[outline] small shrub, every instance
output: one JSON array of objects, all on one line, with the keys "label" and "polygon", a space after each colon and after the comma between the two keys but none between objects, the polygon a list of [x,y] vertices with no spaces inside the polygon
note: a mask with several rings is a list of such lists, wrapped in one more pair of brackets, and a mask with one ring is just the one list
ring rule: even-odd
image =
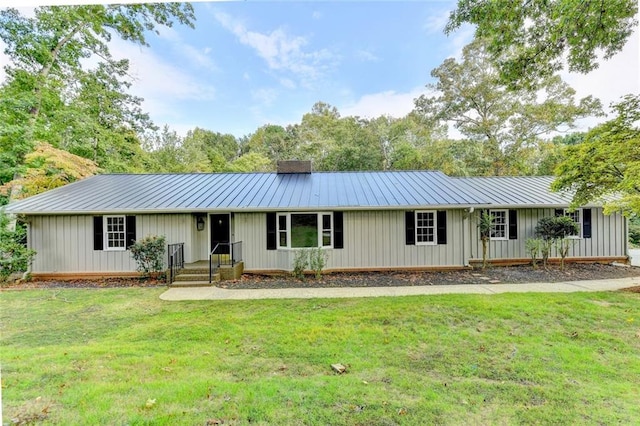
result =
[{"label": "small shrub", "polygon": [[306,250],[297,250],[294,257],[293,263],[292,274],[295,278],[300,279],[304,279],[304,273],[309,267],[309,257]]},{"label": "small shrub", "polygon": [[569,248],[575,243],[576,239],[566,238],[560,238],[555,240],[555,245],[557,250],[560,255],[561,259],[561,270],[565,270],[564,269],[565,262],[564,264],[565,259],[568,254]]},{"label": "small shrub", "polygon": [[26,271],[36,254],[35,251],[27,248],[25,243],[26,239],[26,230],[19,224],[12,231],[9,226],[10,218],[2,212],[0,212],[0,282],[6,281],[12,274]]},{"label": "small shrub", "polygon": [[157,274],[163,271],[164,267],[165,241],[166,241],[165,236],[149,236],[137,241],[131,246],[129,248],[132,256],[138,265],[138,271],[143,273],[146,275]]},{"label": "small shrub", "polygon": [[532,260],[532,265],[535,270],[537,268],[537,264],[538,256],[540,255],[542,247],[544,243],[543,239],[531,238],[526,240],[525,246],[528,253]]},{"label": "small shrub", "polygon": [[488,211],[484,210],[480,212],[478,223],[478,227],[482,244],[482,254],[483,260],[482,267],[483,271],[487,266],[489,245],[490,237],[491,232],[495,218]]},{"label": "small shrub", "polygon": [[543,260],[543,264],[546,269],[549,256],[554,243],[558,249],[560,243],[562,248],[559,250],[561,257],[561,268],[564,269],[564,259],[568,253],[568,250],[570,245],[569,241],[565,241],[561,243],[557,242],[560,240],[568,240],[567,236],[579,234],[578,225],[569,217],[561,216],[555,217],[546,217],[539,220],[534,231],[536,236],[543,240],[541,249]]},{"label": "small shrub", "polygon": [[318,248],[310,249],[309,252],[309,265],[310,269],[314,271],[316,279],[320,279],[328,258],[328,255],[326,251],[319,247]]}]

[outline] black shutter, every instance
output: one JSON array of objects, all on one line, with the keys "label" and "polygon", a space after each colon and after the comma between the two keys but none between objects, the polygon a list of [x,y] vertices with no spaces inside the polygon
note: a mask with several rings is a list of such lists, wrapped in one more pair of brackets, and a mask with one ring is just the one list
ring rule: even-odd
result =
[{"label": "black shutter", "polygon": [[582,210],[583,218],[583,228],[582,237],[585,238],[591,238],[592,236],[592,211],[589,207],[589,209],[584,209]]},{"label": "black shutter", "polygon": [[415,245],[415,213],[412,211],[406,211],[405,214],[405,221],[406,241],[406,245]]},{"label": "black shutter", "polygon": [[510,239],[516,239],[518,238],[517,223],[517,210],[509,210],[508,213],[509,238]]},{"label": "black shutter", "polygon": [[277,233],[276,222],[277,216],[276,218],[276,213],[267,213],[266,216],[267,245],[267,250],[276,250],[277,246]]},{"label": "black shutter", "polygon": [[127,249],[136,242],[136,216],[126,216],[126,247]]},{"label": "black shutter", "polygon": [[93,216],[93,236],[94,250],[103,250],[104,237],[103,228],[103,216]]},{"label": "black shutter", "polygon": [[447,219],[446,211],[437,211],[437,244],[447,244],[447,228],[446,217]]},{"label": "black shutter", "polygon": [[334,242],[333,247],[336,249],[343,249],[344,245],[343,226],[343,212],[334,212],[333,215],[334,237]]},{"label": "black shutter", "polygon": [[562,209],[555,209],[555,215],[556,217],[560,217],[564,216],[564,210]]}]

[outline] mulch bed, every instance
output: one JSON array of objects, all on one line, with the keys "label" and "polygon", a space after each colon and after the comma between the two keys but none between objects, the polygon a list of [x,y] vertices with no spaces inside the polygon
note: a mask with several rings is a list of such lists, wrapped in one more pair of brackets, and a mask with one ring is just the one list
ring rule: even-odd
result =
[{"label": "mulch bed", "polygon": [[[530,266],[490,267],[483,269],[435,272],[387,272],[337,273],[325,274],[319,279],[309,275],[305,280],[300,280],[287,275],[267,275],[245,274],[238,280],[218,283],[219,287],[229,289],[286,288],[375,287],[474,284],[525,283],[534,282],[555,282],[600,279],[611,279],[640,276],[640,267],[624,267],[607,264],[569,264],[563,271],[555,264],[546,269],[539,267],[535,269]],[[99,280],[52,280],[23,282],[5,285],[1,289],[68,288],[112,288],[135,287],[161,287],[166,285],[164,281],[135,278],[108,278]],[[624,290],[640,293],[640,286]]]}]

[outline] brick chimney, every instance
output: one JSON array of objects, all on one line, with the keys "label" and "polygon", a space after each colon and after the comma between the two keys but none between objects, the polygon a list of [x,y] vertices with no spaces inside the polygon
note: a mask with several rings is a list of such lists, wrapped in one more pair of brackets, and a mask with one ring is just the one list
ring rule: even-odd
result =
[{"label": "brick chimney", "polygon": [[278,160],[277,163],[277,174],[311,174],[311,161],[289,160]]}]

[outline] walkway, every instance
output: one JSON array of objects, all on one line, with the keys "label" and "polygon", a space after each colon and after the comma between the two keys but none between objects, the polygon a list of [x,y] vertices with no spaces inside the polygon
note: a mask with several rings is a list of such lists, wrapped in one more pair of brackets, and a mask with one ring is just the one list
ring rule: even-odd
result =
[{"label": "walkway", "polygon": [[267,299],[334,298],[377,297],[446,294],[495,294],[500,293],[557,292],[565,293],[574,292],[613,291],[634,286],[640,286],[640,277],[605,280],[571,281],[552,283],[493,284],[436,285],[432,286],[384,287],[322,288],[299,288],[232,290],[215,287],[181,288],[172,288],[161,294],[160,299],[168,301],[205,300],[244,300]]}]

